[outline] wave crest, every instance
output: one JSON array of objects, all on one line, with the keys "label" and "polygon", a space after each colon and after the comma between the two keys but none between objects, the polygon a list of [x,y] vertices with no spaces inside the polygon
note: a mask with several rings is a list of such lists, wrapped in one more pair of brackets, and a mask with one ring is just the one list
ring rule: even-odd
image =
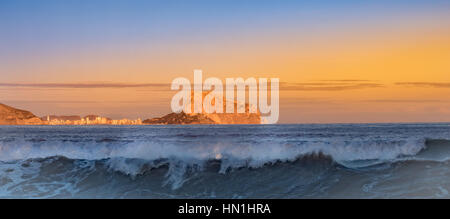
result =
[{"label": "wave crest", "polygon": [[[442,161],[450,159],[450,141],[444,140],[424,140],[422,145],[411,142],[402,144],[398,142],[389,146],[377,144],[370,145],[354,144],[350,146],[328,145],[328,150],[322,150],[326,147],[315,146],[269,145],[245,148],[237,153],[238,148],[231,146],[214,147],[208,148],[202,147],[186,150],[174,146],[170,147],[161,145],[157,147],[151,147],[145,144],[134,144],[124,148],[117,146],[92,147],[84,146],[66,145],[57,147],[44,144],[15,147],[2,145],[0,151],[2,158],[7,155],[15,156],[15,159],[0,161],[2,167],[9,168],[4,170],[9,181],[2,188],[7,188],[9,183],[19,184],[24,176],[31,177],[34,173],[36,178],[42,176],[73,179],[77,183],[69,183],[78,189],[80,183],[88,180],[90,184],[96,184],[95,180],[87,179],[93,175],[109,175],[116,180],[120,180],[120,175],[139,181],[150,179],[171,190],[176,190],[182,187],[186,182],[193,181],[199,173],[202,177],[214,177],[218,173],[224,175],[243,169],[248,170],[256,169],[285,172],[297,167],[301,171],[312,171],[313,175],[319,175],[337,171],[336,168],[357,169],[414,160],[420,162],[424,160]],[[379,151],[370,153],[373,148],[381,148]],[[336,158],[350,157],[348,160],[337,160]],[[316,178],[309,175],[303,180]],[[399,150],[403,147],[412,147],[406,150]],[[220,159],[216,157],[217,153],[222,153]],[[351,157],[345,153],[356,153]],[[77,189],[71,188],[75,193]],[[41,153],[33,153],[37,150]],[[391,153],[389,156],[383,153]],[[56,148],[61,149],[56,152]]]},{"label": "wave crest", "polygon": [[286,161],[293,161],[302,156],[320,153],[331,157],[337,162],[349,162],[361,160],[377,160],[386,161],[406,156],[413,156],[426,147],[426,140],[400,140],[396,141],[376,140],[367,141],[355,139],[351,141],[341,141],[327,142],[315,141],[295,143],[240,144],[214,143],[216,144],[201,143],[193,145],[147,142],[143,141],[119,144],[109,142],[80,144],[80,143],[46,141],[37,143],[23,141],[5,142],[0,144],[0,161],[22,160],[58,156],[74,159],[97,160],[112,158],[126,158],[148,160],[174,159],[181,160],[187,163],[197,163],[212,160],[223,160],[239,167],[244,164],[253,167],[259,167],[271,162]]}]

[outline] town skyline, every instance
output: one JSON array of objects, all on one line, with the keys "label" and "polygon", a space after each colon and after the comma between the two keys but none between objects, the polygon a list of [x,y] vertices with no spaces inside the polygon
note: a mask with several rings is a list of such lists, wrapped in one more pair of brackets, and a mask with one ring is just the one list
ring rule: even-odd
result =
[{"label": "town skyline", "polygon": [[136,119],[134,120],[125,118],[119,119],[112,119],[104,117],[97,115],[88,115],[83,117],[74,115],[70,116],[64,116],[48,115],[40,118],[47,124],[50,125],[143,125],[141,118]]}]

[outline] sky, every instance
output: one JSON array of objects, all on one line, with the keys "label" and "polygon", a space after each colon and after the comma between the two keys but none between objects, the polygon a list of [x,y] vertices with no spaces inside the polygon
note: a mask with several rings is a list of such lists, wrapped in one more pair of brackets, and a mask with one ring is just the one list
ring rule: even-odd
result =
[{"label": "sky", "polygon": [[35,115],[81,115],[94,114],[117,118],[149,118],[170,113],[170,101],[175,92],[170,90],[170,82],[177,77],[193,78],[193,69],[202,69],[205,77],[218,77],[224,81],[228,77],[275,77],[280,79],[280,123],[359,123],[382,122],[450,122],[450,1],[384,1],[362,1],[226,0],[209,1],[203,0],[160,0],[149,1],[129,0],[0,0],[0,102],[32,111]]}]

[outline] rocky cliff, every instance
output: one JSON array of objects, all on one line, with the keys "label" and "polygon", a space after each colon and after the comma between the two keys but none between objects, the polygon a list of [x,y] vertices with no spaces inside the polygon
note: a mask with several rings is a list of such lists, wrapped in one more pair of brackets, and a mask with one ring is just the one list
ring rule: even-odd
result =
[{"label": "rocky cliff", "polygon": [[143,124],[159,124],[163,125],[168,124],[178,124],[182,125],[187,124],[214,124],[216,123],[212,120],[200,114],[196,115],[190,115],[186,114],[183,112],[179,113],[171,113],[167,115],[160,118],[156,118],[148,119],[143,121]]},{"label": "rocky cliff", "polygon": [[[183,112],[179,113],[172,113],[160,118],[147,119],[142,122],[145,124],[261,124],[261,116],[259,112],[254,113],[250,113],[250,107],[255,107],[248,104],[239,104],[235,101],[231,101],[234,104],[235,110],[240,106],[245,108],[245,113],[206,113],[204,109],[202,113],[191,113],[187,114]],[[194,96],[192,93],[191,98],[191,111],[193,111]],[[224,98],[223,103],[224,110],[225,112],[226,102],[231,102]],[[204,92],[201,97],[203,100],[207,93],[207,92]]]},{"label": "rocky cliff", "polygon": [[44,124],[42,120],[31,113],[31,112],[14,108],[0,103],[0,125],[39,125]]}]

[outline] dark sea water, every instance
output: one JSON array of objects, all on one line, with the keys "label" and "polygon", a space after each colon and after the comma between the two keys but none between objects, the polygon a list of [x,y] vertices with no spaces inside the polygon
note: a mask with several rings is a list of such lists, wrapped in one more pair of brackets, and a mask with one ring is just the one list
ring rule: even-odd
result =
[{"label": "dark sea water", "polygon": [[0,126],[0,198],[450,198],[450,124],[362,124],[358,125],[237,125],[169,126]]}]

